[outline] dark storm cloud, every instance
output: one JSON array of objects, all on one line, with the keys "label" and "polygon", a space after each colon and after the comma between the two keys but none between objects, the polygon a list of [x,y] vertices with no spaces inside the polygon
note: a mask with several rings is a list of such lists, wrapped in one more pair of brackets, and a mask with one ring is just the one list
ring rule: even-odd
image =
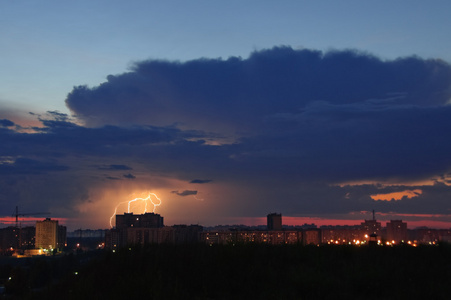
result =
[{"label": "dark storm cloud", "polygon": [[287,176],[298,176],[302,179],[348,180],[362,178],[379,178],[400,176],[410,178],[435,175],[448,171],[451,164],[451,143],[447,142],[446,134],[451,128],[451,107],[431,107],[421,108],[414,106],[363,110],[361,106],[358,111],[353,107],[339,107],[327,104],[320,104],[321,107],[310,108],[300,114],[275,121],[275,128],[285,128],[279,132],[270,132],[266,134],[242,139],[242,143],[232,146],[236,151],[232,158],[244,164],[254,164],[253,170],[258,173],[267,170],[285,170]]},{"label": "dark storm cloud", "polygon": [[[132,185],[150,175],[179,180],[193,184],[216,183],[203,186],[202,194],[216,199],[222,213],[253,211],[258,217],[274,210],[289,213],[332,213],[367,210],[420,212],[451,211],[449,182],[451,169],[451,143],[448,136],[451,131],[451,66],[439,60],[426,60],[415,57],[386,61],[370,55],[354,51],[339,51],[325,52],[282,47],[253,53],[249,58],[202,59],[185,62],[151,61],[136,63],[130,72],[108,77],[108,81],[96,87],[77,86],[67,97],[66,104],[86,124],[82,126],[59,111],[37,116],[42,124],[33,134],[15,131],[11,126],[0,127],[0,189],[7,198],[25,198],[23,190],[30,190],[29,195],[41,195],[41,199],[65,198],[69,206],[84,200],[90,189],[102,184]],[[399,182],[436,178],[438,184],[429,186],[416,186],[424,192],[414,198],[380,202],[374,201],[369,195],[381,193],[381,187],[376,184],[337,186],[348,181]],[[197,190],[172,191],[179,196],[197,195]],[[218,196],[213,190],[223,186]],[[132,169],[134,174],[123,174]],[[409,189],[406,184],[398,189]],[[164,186],[170,191],[175,187]]]},{"label": "dark storm cloud", "polygon": [[206,179],[208,180],[197,179],[193,179],[195,180],[191,180],[190,183],[197,184],[202,184],[211,182],[213,180]]},{"label": "dark storm cloud", "polygon": [[197,195],[198,192],[193,190],[185,190],[181,192],[175,191],[173,191],[171,192],[180,196],[186,196],[193,195]]},{"label": "dark storm cloud", "polygon": [[129,179],[134,179],[137,177],[135,176],[134,175],[129,173],[130,174],[124,174],[123,177]]},{"label": "dark storm cloud", "polygon": [[[288,47],[280,47],[253,53],[248,59],[232,57],[226,60],[216,59],[202,59],[185,62],[149,61],[136,63],[131,72],[108,77],[108,81],[95,88],[77,87],[68,96],[66,103],[77,115],[94,124],[100,122],[119,124],[138,123],[156,125],[178,124],[182,128],[204,128],[236,138],[244,137],[231,147],[223,147],[223,153],[234,160],[221,168],[235,168],[238,163],[249,167],[242,173],[243,177],[251,175],[266,176],[274,170],[284,170],[287,174],[303,179],[309,178],[335,180],[344,180],[358,178],[377,178],[387,176],[416,176],[447,171],[450,161],[447,155],[451,143],[444,143],[444,133],[451,129],[451,110],[447,104],[451,97],[451,66],[440,60],[426,60],[416,57],[385,61],[371,55],[355,51],[334,51],[294,50]],[[216,156],[213,160],[224,159]]]},{"label": "dark storm cloud", "polygon": [[[22,155],[36,155],[54,157],[65,156],[75,154],[107,156],[116,154],[121,156],[126,155],[131,148],[143,147],[151,145],[161,145],[169,143],[176,143],[187,138],[197,138],[199,134],[192,131],[188,132],[171,127],[161,127],[149,126],[131,127],[105,126],[94,128],[83,127],[71,122],[52,120],[40,120],[45,127],[39,127],[33,128],[37,133],[30,134],[17,132],[6,128],[0,131],[2,144],[0,148],[0,156],[11,155],[15,156]],[[128,170],[126,165],[116,164],[101,166],[113,170]]]},{"label": "dark storm cloud", "polygon": [[126,170],[132,170],[132,168],[128,166],[124,165],[111,164],[113,165],[103,166],[102,166],[97,169],[102,170],[121,170],[119,171]]},{"label": "dark storm cloud", "polygon": [[56,161],[48,160],[44,161],[36,160],[28,158],[21,157],[16,159],[13,163],[0,164],[0,174],[10,175],[17,174],[40,174],[49,172],[62,171],[66,171],[70,168],[63,165],[59,165]]},{"label": "dark storm cloud", "polygon": [[[190,176],[213,178],[217,182],[244,184],[256,194],[261,190],[260,203],[273,204],[269,199],[280,198],[279,205],[314,212],[326,209],[330,211],[368,210],[374,202],[370,197],[370,190],[379,188],[370,184],[359,196],[357,185],[345,188],[331,185],[340,182],[366,180],[375,181],[420,180],[446,174],[451,168],[451,144],[447,135],[451,130],[451,66],[440,59],[423,59],[414,56],[392,60],[383,60],[372,55],[357,51],[336,51],[294,50],[288,47],[277,47],[272,49],[254,52],[249,58],[203,59],[181,62],[151,60],[136,63],[128,73],[108,76],[108,81],[92,89],[85,86],[75,87],[66,100],[68,107],[90,125],[116,124],[117,126],[135,124],[158,126],[172,126],[183,129],[202,129],[229,138],[230,143],[217,146],[186,140],[177,144],[167,144],[147,150],[149,155],[156,158],[151,164],[153,168],[170,170],[183,178]],[[439,207],[449,208],[450,204],[436,201],[449,193],[433,185],[431,192],[393,203],[378,203],[381,208],[404,208],[410,203],[434,203]],[[173,164],[169,157],[177,158],[178,164]],[[199,134],[199,141],[209,139]],[[194,180],[190,183],[204,183]]]},{"label": "dark storm cloud", "polygon": [[5,127],[11,127],[15,125],[14,122],[11,121],[7,119],[0,119],[0,126]]},{"label": "dark storm cloud", "polygon": [[384,61],[370,55],[354,51],[333,51],[324,53],[320,51],[308,50],[294,50],[288,47],[280,47],[253,53],[248,59],[232,57],[226,60],[216,59],[200,59],[183,63],[151,60],[135,64],[131,72],[108,77],[108,81],[94,88],[83,86],[75,87],[65,101],[71,110],[90,124],[143,124],[166,125],[181,123],[190,128],[197,128],[201,126],[211,126],[212,130],[225,127],[237,131],[258,131],[266,118],[287,113],[302,112],[307,105],[320,101],[337,105],[348,105],[381,99],[393,105],[417,105],[421,106],[442,105],[450,99],[451,70],[449,65],[439,60],[424,60],[414,57],[404,58],[391,61]]}]

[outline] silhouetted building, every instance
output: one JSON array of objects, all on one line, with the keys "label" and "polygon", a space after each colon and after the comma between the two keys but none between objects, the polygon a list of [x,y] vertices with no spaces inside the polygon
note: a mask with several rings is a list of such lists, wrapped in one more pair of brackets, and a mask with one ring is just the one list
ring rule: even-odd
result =
[{"label": "silhouetted building", "polygon": [[198,242],[200,237],[200,233],[203,231],[203,227],[199,225],[174,225],[170,228],[172,228],[174,232],[173,241],[174,243],[179,244],[187,243]]},{"label": "silhouetted building", "polygon": [[381,223],[376,221],[377,220],[365,220],[365,221],[361,223],[361,230],[363,235],[367,235],[376,234],[379,236],[381,233]]},{"label": "silhouetted building", "polygon": [[440,241],[441,239],[440,230],[436,229],[426,228],[417,228],[415,231],[416,240],[420,243],[425,244],[434,244]]},{"label": "silhouetted building", "polygon": [[282,214],[272,213],[267,215],[267,226],[268,230],[282,230]]},{"label": "silhouetted building", "polygon": [[123,228],[135,227],[136,228],[159,228],[164,227],[163,218],[159,214],[151,213],[140,214],[136,215],[132,213],[125,213],[122,215],[116,215],[116,228],[120,229]]},{"label": "silhouetted building", "polygon": [[36,231],[34,226],[29,226],[25,227],[19,228],[19,240],[20,248],[23,249],[30,249],[35,248],[35,239]]},{"label": "silhouetted building", "polygon": [[378,245],[378,235],[375,233],[371,233],[373,234],[370,234],[368,239],[368,243],[370,246],[374,246]]},{"label": "silhouetted building", "polygon": [[403,220],[391,220],[389,223],[388,221],[386,225],[387,235],[387,240],[390,241],[395,241],[395,243],[405,242],[408,240],[407,227],[407,223],[403,222],[401,221]]},{"label": "silhouetted building", "polygon": [[0,229],[0,246],[1,252],[7,252],[16,249],[19,244],[19,228],[10,226],[10,227]]},{"label": "silhouetted building", "polygon": [[114,249],[135,244],[152,244],[173,243],[177,244],[186,243],[198,242],[202,231],[204,227],[197,225],[175,225],[170,227],[163,225],[163,218],[158,214],[148,213],[137,215],[130,213],[125,213],[122,215],[116,215],[116,227],[105,232],[105,247],[107,248]]},{"label": "silhouetted building", "polygon": [[106,229],[99,229],[95,230],[89,229],[78,229],[72,232],[68,232],[67,235],[68,238],[104,238]]},{"label": "silhouetted building", "polygon": [[307,229],[303,231],[303,237],[302,241],[304,245],[319,245],[321,242],[321,229]]}]

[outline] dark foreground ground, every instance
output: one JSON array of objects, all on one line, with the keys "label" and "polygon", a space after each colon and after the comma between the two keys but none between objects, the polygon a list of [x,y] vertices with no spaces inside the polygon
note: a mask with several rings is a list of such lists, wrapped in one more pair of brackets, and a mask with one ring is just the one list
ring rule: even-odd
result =
[{"label": "dark foreground ground", "polygon": [[150,245],[123,249],[114,253],[105,251],[74,254],[51,258],[35,258],[12,265],[3,260],[0,271],[1,278],[12,278],[5,281],[6,293],[2,296],[7,299],[345,299],[451,299],[451,245],[427,246],[414,248],[406,246],[390,247],[310,246],[292,245],[277,246],[259,245],[214,246],[198,245]]}]

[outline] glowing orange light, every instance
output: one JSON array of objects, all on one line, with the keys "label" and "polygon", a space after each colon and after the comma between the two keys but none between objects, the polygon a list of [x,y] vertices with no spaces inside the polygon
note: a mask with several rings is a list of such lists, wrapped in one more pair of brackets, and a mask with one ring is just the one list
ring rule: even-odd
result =
[{"label": "glowing orange light", "polygon": [[374,200],[390,201],[393,200],[397,201],[402,199],[403,197],[412,198],[417,197],[422,194],[422,190],[420,189],[416,189],[414,190],[407,190],[385,194],[380,194],[370,195],[370,197]]},{"label": "glowing orange light", "polygon": [[[149,193],[147,197],[143,198],[137,198],[127,201],[120,202],[115,208],[113,215],[110,218],[110,225],[111,229],[113,227],[112,222],[114,217],[117,213],[117,210],[120,205],[127,203],[127,213],[131,213],[131,205],[133,202],[137,202],[139,201],[144,202],[144,209],[143,213],[149,212],[148,211],[148,204],[152,203],[153,207],[152,212],[155,212],[155,207],[160,206],[162,201],[161,200],[155,193]],[[152,195],[157,201],[158,202],[154,202],[154,199],[152,199]]]}]

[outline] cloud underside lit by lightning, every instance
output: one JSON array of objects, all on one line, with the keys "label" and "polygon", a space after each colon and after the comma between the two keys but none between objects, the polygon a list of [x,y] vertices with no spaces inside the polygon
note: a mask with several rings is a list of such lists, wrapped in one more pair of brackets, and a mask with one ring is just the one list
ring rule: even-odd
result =
[{"label": "cloud underside lit by lightning", "polygon": [[131,207],[132,203],[139,202],[144,203],[144,208],[142,212],[142,213],[146,213],[151,211],[149,210],[148,209],[148,205],[153,205],[152,211],[151,212],[155,212],[156,207],[161,205],[161,199],[154,193],[149,193],[147,197],[143,198],[138,197],[128,201],[125,201],[121,202],[116,206],[113,214],[110,218],[110,227],[113,228],[113,224],[112,224],[114,217],[117,213],[118,208],[122,205],[128,204],[127,205],[127,213],[131,213]]}]

